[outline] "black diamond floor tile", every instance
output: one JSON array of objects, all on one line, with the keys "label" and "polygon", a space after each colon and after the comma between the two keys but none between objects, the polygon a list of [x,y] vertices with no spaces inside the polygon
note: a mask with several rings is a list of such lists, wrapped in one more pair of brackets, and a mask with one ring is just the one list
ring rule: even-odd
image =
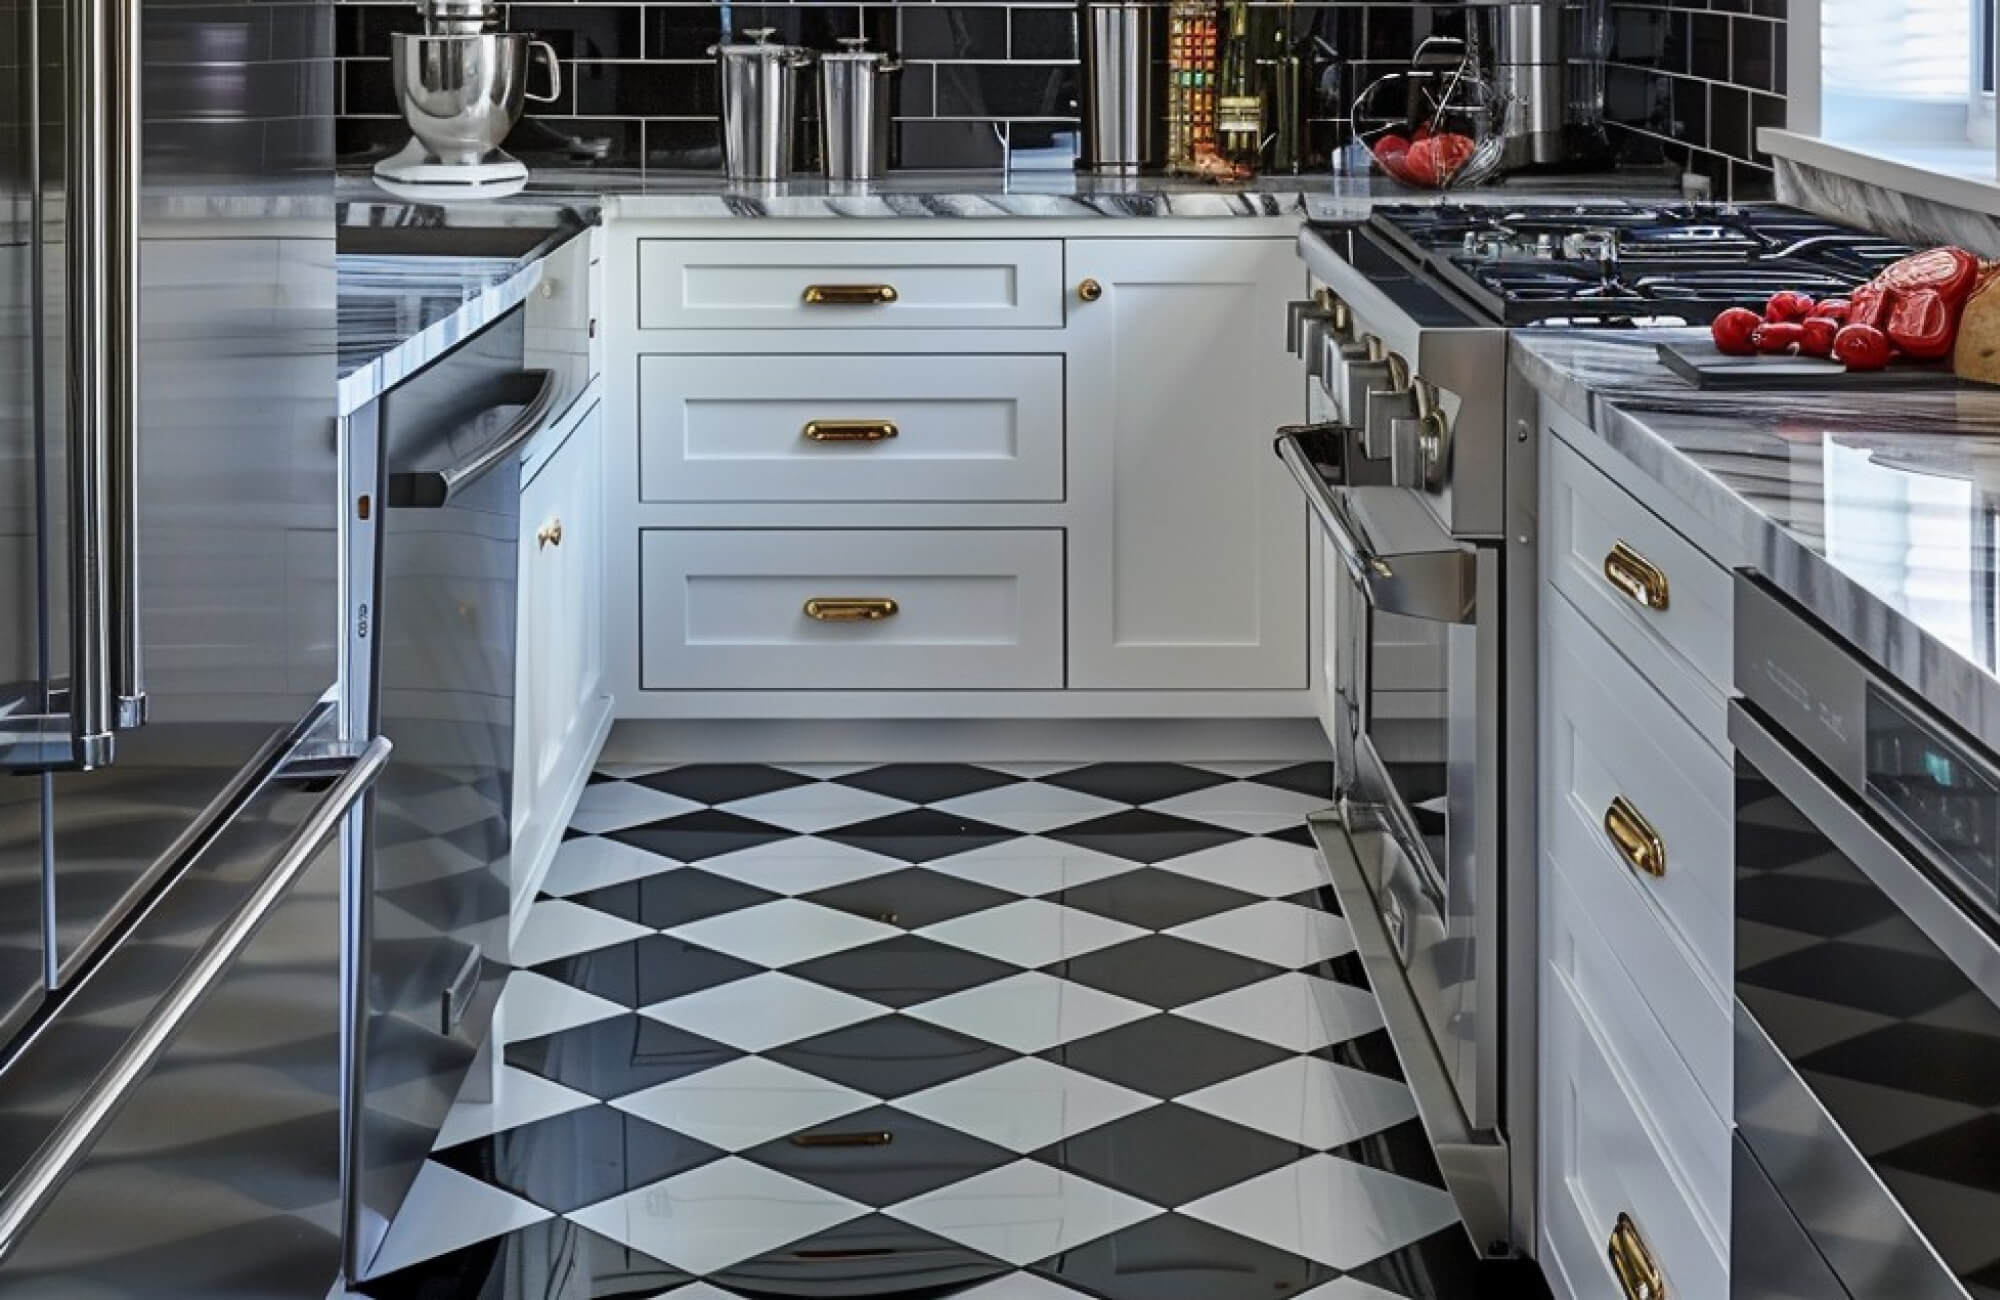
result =
[{"label": "black diamond floor tile", "polygon": [[1017,1154],[962,1132],[889,1107],[877,1107],[840,1118],[738,1153],[741,1157],[874,1208],[888,1207],[946,1185],[969,1179],[1017,1159]]},{"label": "black diamond floor tile", "polygon": [[654,935],[545,962],[532,968],[535,972],[634,1009],[760,973],[763,968],[738,958],[701,947],[670,936]]},{"label": "black diamond floor tile", "polygon": [[778,899],[781,895],[732,879],[691,867],[574,894],[572,901],[656,929],[666,929]]},{"label": "black diamond floor tile", "polygon": [[883,1297],[898,1300],[939,1300],[1013,1271],[1007,1264],[884,1215],[874,1214],[850,1221],[712,1275],[709,1281],[745,1297]]},{"label": "black diamond floor tile", "polygon": [[429,1259],[354,1287],[358,1293],[376,1300],[520,1300],[524,1297],[560,1297],[564,1300],[635,1300],[674,1291],[693,1281],[691,1276],[664,1262],[561,1218],[552,1218]]},{"label": "black diamond floor tile", "polygon": [[1253,781],[1308,796],[1331,799],[1334,787],[1333,763],[1326,761],[1316,761],[1297,764],[1251,777]]},{"label": "black diamond floor tile", "polygon": [[1047,966],[1047,972],[1161,1008],[1179,1007],[1285,973],[1277,966],[1168,935],[1154,934],[1131,940]]},{"label": "black diamond floor tile", "polygon": [[507,1046],[505,1062],[603,1100],[611,1100],[742,1057],[742,1052],[685,1031],[636,1015],[623,1015]]},{"label": "black diamond floor tile", "polygon": [[696,862],[792,837],[794,833],[726,811],[710,808],[612,832],[606,837],[683,862]]},{"label": "black diamond floor tile", "polygon": [[1442,1189],[1446,1186],[1432,1146],[1420,1120],[1412,1119],[1363,1138],[1329,1149],[1328,1154],[1389,1172]]},{"label": "black diamond floor tile", "polygon": [[1152,930],[1164,930],[1207,916],[1257,903],[1259,897],[1185,875],[1147,867],[1070,888],[1049,896],[1053,901]]},{"label": "black diamond floor tile", "polygon": [[804,895],[808,900],[836,910],[914,930],[965,914],[1015,902],[1018,896],[999,889],[928,870],[913,867],[828,888]]},{"label": "black diamond floor tile", "polygon": [[1159,801],[1226,783],[1232,778],[1213,772],[1180,764],[1158,762],[1116,762],[1094,764],[1040,778],[1046,783],[1108,799],[1135,805]]},{"label": "black diamond floor tile", "polygon": [[1022,778],[992,769],[968,764],[890,764],[836,778],[838,782],[877,794],[921,804],[935,803],[1019,782]]},{"label": "black diamond floor tile", "polygon": [[786,973],[896,1008],[905,1008],[1020,973],[1020,968],[989,957],[912,934],[893,937],[786,967]]},{"label": "black diamond floor tile", "polygon": [[1286,897],[1282,901],[1323,911],[1332,915],[1343,915],[1337,895],[1330,884],[1308,889]]},{"label": "black diamond floor tile", "polygon": [[1309,828],[1303,822],[1298,825],[1271,832],[1264,837],[1311,848],[1317,846]]},{"label": "black diamond floor tile", "polygon": [[[1180,1215],[1162,1215],[1032,1265],[1032,1272],[1108,1300],[1276,1300],[1304,1293],[1339,1276],[1337,1270]],[[1455,1293],[1439,1293],[1424,1300],[1461,1300]]]},{"label": "black diamond floor tile", "polygon": [[673,1176],[723,1157],[723,1151],[605,1105],[595,1105],[512,1128],[434,1153],[433,1159],[459,1172],[514,1192],[551,1210],[567,1212]]},{"label": "black diamond floor tile", "polygon": [[1036,1160],[1120,1189],[1150,1203],[1171,1208],[1182,1207],[1208,1194],[1246,1181],[1309,1155],[1307,1148],[1177,1104],[1154,1106],[1030,1153]]},{"label": "black diamond floor tile", "polygon": [[881,1098],[895,1098],[1001,1064],[1016,1057],[1016,1053],[965,1035],[898,1016],[884,1016],[764,1052],[766,1058]]},{"label": "black diamond floor tile", "polygon": [[771,766],[748,764],[693,764],[635,778],[636,783],[703,804],[717,805],[812,783],[812,778]]},{"label": "black diamond floor tile", "polygon": [[1392,1041],[1385,1029],[1377,1029],[1366,1034],[1324,1047],[1313,1054],[1338,1064],[1402,1082],[1406,1080]]},{"label": "black diamond floor tile", "polygon": [[918,808],[819,833],[820,837],[909,863],[931,862],[1018,837],[1017,832],[929,808]]},{"label": "black diamond floor tile", "polygon": [[1290,1055],[1283,1049],[1177,1016],[1158,1014],[1041,1052],[1042,1059],[1161,1098],[1177,1097],[1276,1063]]},{"label": "black diamond floor tile", "polygon": [[1537,1267],[1529,1260],[1484,1261],[1472,1251],[1464,1230],[1456,1224],[1349,1271],[1348,1276],[1394,1294],[1424,1300],[1549,1300],[1551,1294]]},{"label": "black diamond floor tile", "polygon": [[1306,972],[1360,989],[1373,989],[1366,973],[1365,965],[1357,953],[1351,952],[1314,963],[1303,968]]},{"label": "black diamond floor tile", "polygon": [[1145,809],[1130,809],[1045,833],[1048,838],[1140,863],[1160,863],[1247,837],[1242,832]]}]

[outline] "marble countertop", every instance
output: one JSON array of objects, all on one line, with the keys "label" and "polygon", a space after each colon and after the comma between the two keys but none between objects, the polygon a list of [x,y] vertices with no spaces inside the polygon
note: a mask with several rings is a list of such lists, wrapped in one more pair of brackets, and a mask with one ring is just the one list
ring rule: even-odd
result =
[{"label": "marble countertop", "polygon": [[1689,332],[1516,331],[1510,338],[1513,363],[1530,380],[1688,508],[1770,581],[1915,693],[1950,714],[1991,747],[2000,750],[2000,628],[1988,625],[2000,594],[2000,557],[1994,541],[2000,520],[2000,389],[1950,386],[1894,390],[1832,387],[1817,391],[1704,392],[1688,386],[1656,361],[1657,341]]}]

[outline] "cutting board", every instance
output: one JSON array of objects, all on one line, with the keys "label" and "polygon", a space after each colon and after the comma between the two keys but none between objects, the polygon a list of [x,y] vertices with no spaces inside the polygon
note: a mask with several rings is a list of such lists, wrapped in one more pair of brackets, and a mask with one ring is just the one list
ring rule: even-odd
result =
[{"label": "cutting board", "polygon": [[1658,356],[1663,365],[1690,384],[1703,389],[1719,389],[1935,388],[1961,385],[1946,361],[1922,363],[1899,361],[1877,371],[1850,371],[1838,362],[1825,358],[1773,355],[1734,356],[1721,353],[1710,338],[1658,343]]}]

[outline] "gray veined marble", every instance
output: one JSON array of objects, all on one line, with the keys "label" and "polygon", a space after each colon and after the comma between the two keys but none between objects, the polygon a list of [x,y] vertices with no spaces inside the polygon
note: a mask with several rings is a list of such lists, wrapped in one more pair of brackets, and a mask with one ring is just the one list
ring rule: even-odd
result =
[{"label": "gray veined marble", "polygon": [[1716,532],[1693,540],[1738,556],[1904,685],[1946,712],[1991,747],[2000,748],[2000,389],[1953,386],[1892,390],[1834,386],[1818,391],[1704,392],[1692,388],[1657,363],[1655,344],[1679,332],[1522,332],[1512,335],[1512,359],[1519,372]]},{"label": "gray veined marble", "polygon": [[1827,217],[1881,233],[1916,245],[1953,244],[1988,258],[2000,257],[2000,221],[1990,215],[1887,189],[1793,160],[1776,158],[1777,199]]},{"label": "gray veined marble", "polygon": [[522,303],[543,277],[541,259],[383,256],[342,254],[337,257],[339,306],[339,411],[343,416],[363,407],[399,382]]}]

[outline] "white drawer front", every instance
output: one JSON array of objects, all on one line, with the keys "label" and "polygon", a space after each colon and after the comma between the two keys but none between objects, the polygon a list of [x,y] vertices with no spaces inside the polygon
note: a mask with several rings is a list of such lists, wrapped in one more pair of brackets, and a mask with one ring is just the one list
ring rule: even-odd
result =
[{"label": "white drawer front", "polygon": [[[1718,749],[1726,749],[1726,702],[1732,679],[1733,596],[1729,573],[1558,438],[1545,438],[1547,470],[1545,553],[1550,581],[1635,664],[1662,689]],[[1652,608],[1607,577],[1607,563],[1633,583],[1650,570],[1664,594],[1665,609]]]},{"label": "white drawer front", "polygon": [[[1634,1099],[1661,1136],[1663,1153],[1692,1194],[1691,1203],[1714,1239],[1727,1240],[1731,1191],[1731,1140],[1729,1095],[1721,1111],[1690,1071],[1694,1063],[1680,1048],[1691,1047],[1711,1069],[1719,1060],[1725,1089],[1730,1085],[1731,1022],[1725,1015],[1711,1019],[1698,1041],[1682,1044],[1674,1042],[1592,918],[1585,896],[1559,868],[1543,876],[1547,923],[1542,944],[1549,970],[1565,979],[1573,996],[1587,1007],[1611,1054],[1622,1063],[1634,1090]],[[1697,988],[1682,988],[1653,992],[1700,1002],[1706,1011],[1709,999]]]},{"label": "white drawer front", "polygon": [[650,356],[640,357],[640,469],[642,499],[657,501],[1060,501],[1064,493],[1064,359],[1061,355],[939,356],[742,355]]},{"label": "white drawer front", "polygon": [[[1734,777],[1730,767],[1561,595],[1545,592],[1543,623],[1547,694],[1544,790],[1555,803],[1545,831],[1575,868],[1625,874],[1642,898],[1622,915],[1597,915],[1615,947],[1636,927],[1663,923],[1695,956],[1701,977],[1718,1000],[1732,986]],[[1633,867],[1613,842],[1610,811],[1619,798],[1637,815],[1637,830],[1649,826],[1665,855],[1664,874],[1651,874]]]},{"label": "white drawer front", "polygon": [[645,329],[817,329],[1058,328],[1064,321],[1063,252],[1060,240],[641,240],[638,326]]},{"label": "white drawer front", "polygon": [[1608,1263],[1607,1248],[1621,1213],[1630,1216],[1665,1282],[1663,1295],[1691,1300],[1721,1300],[1729,1294],[1725,1241],[1708,1233],[1692,1205],[1696,1192],[1678,1179],[1661,1152],[1662,1140],[1630,1100],[1630,1079],[1613,1061],[1596,1029],[1561,976],[1545,970],[1542,1003],[1542,1229],[1551,1283],[1575,1300],[1595,1300],[1623,1295]]},{"label": "white drawer front", "polygon": [[[641,532],[641,676],[646,689],[930,689],[1061,688],[1063,683],[1063,538],[1061,530],[708,530],[650,529]],[[807,615],[807,602],[827,598],[894,600],[896,613],[876,620],[820,621]]]}]

